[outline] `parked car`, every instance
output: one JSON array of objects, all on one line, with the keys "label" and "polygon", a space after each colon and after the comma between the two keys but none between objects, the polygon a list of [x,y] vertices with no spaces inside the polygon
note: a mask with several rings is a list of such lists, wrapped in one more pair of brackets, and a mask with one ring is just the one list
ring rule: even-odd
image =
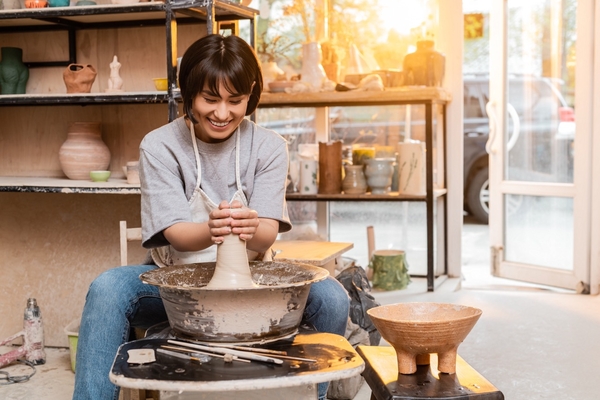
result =
[{"label": "parked car", "polygon": [[[548,78],[516,75],[508,78],[508,102],[513,111],[509,113],[509,137],[506,144],[509,154],[505,173],[510,180],[567,182],[572,181],[573,167],[573,145],[575,129],[573,108],[569,107],[557,87],[557,82]],[[481,222],[487,223],[489,211],[489,159],[486,147],[489,135],[489,121],[486,110],[486,105],[489,100],[489,77],[485,75],[464,76],[464,198],[465,210]],[[519,198],[511,195],[511,203],[507,204],[507,213],[519,205]]]}]

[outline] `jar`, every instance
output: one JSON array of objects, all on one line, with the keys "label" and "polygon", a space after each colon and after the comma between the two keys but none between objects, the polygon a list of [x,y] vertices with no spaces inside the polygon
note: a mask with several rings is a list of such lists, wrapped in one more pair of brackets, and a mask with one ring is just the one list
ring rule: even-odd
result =
[{"label": "jar", "polygon": [[103,170],[107,170],[109,166],[111,157],[110,151],[101,138],[101,124],[98,122],[74,122],[69,127],[67,139],[60,148],[59,153],[59,159],[61,167],[66,176],[71,179],[81,180],[85,180],[89,179],[91,171]]},{"label": "jar", "polygon": [[363,165],[345,165],[344,168],[345,172],[345,176],[342,185],[342,189],[345,194],[364,194],[367,190],[367,184],[363,169]]},{"label": "jar", "polygon": [[366,160],[365,174],[367,178],[367,185],[371,188],[371,194],[385,194],[389,192],[392,184],[393,171],[395,162],[394,158],[375,158]]}]

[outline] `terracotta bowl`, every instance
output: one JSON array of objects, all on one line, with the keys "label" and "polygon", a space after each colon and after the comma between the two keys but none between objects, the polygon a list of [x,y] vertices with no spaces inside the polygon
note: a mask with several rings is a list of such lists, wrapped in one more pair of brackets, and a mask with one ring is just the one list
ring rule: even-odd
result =
[{"label": "terracotta bowl", "polygon": [[370,309],[367,312],[376,327],[384,339],[393,346],[397,353],[398,371],[402,374],[411,374],[416,372],[418,365],[429,365],[429,353],[438,353],[438,371],[445,373],[456,373],[456,354],[458,346],[467,336],[482,314],[481,310],[476,308],[454,304],[421,302],[423,303],[404,303],[381,306]]},{"label": "terracotta bowl", "polygon": [[306,264],[277,262],[255,261],[249,265],[253,280],[259,287],[231,290],[206,288],[214,273],[216,262],[179,265],[155,269],[139,276],[144,283],[158,286],[172,331],[179,338],[205,342],[234,343],[265,343],[292,336],[297,333],[302,317],[311,284],[325,279],[329,274],[326,269]]}]

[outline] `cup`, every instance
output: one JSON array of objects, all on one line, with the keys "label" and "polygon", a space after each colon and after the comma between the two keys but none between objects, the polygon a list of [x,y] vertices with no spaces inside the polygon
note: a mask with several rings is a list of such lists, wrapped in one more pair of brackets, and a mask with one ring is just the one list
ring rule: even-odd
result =
[{"label": "cup", "polygon": [[139,175],[139,161],[129,161],[131,162],[127,162],[126,169],[127,182],[130,184],[140,184]]}]

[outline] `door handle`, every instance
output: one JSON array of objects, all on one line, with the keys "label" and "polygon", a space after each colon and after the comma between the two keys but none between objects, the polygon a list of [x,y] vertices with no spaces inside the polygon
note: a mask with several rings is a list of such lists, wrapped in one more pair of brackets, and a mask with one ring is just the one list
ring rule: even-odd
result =
[{"label": "door handle", "polygon": [[486,152],[489,154],[495,154],[498,148],[495,146],[497,127],[497,118],[495,110],[495,101],[490,101],[485,106],[489,121],[489,132],[488,139],[485,146]]},{"label": "door handle", "polygon": [[520,135],[520,119],[514,107],[509,103],[507,103],[507,111],[513,122],[513,128],[512,133],[506,145],[507,149],[506,151],[509,152],[513,148],[517,141]]}]

